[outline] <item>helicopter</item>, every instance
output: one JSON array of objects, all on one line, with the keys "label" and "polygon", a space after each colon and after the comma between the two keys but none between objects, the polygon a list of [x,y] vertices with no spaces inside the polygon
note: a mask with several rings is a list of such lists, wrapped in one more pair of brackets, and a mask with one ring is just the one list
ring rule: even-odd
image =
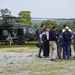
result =
[{"label": "helicopter", "polygon": [[36,28],[33,27],[33,26],[25,24],[18,23],[10,21],[10,18],[14,18],[14,16],[6,15],[2,16],[0,16],[1,20],[2,18],[3,20],[0,24],[0,42],[5,42],[5,43],[9,42],[10,43],[12,39],[13,43],[14,44],[23,44],[26,42],[24,41],[36,40]]}]

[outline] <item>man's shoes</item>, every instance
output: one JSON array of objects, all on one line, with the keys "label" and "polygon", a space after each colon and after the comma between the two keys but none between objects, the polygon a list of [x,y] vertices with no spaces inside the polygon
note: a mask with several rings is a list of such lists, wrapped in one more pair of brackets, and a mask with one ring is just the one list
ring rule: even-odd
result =
[{"label": "man's shoes", "polygon": [[42,58],[42,56],[37,56],[40,58]]},{"label": "man's shoes", "polygon": [[56,61],[56,59],[51,59],[51,61]]}]

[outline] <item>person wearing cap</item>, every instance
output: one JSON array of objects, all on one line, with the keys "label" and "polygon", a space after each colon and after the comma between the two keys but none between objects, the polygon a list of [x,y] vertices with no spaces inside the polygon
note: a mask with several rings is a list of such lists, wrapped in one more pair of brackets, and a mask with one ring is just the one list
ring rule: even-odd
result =
[{"label": "person wearing cap", "polygon": [[69,31],[69,27],[67,26],[66,25],[65,30],[66,31],[62,32],[63,44],[63,59],[70,59],[70,50],[71,46],[70,48],[71,43],[72,33],[73,32]]}]

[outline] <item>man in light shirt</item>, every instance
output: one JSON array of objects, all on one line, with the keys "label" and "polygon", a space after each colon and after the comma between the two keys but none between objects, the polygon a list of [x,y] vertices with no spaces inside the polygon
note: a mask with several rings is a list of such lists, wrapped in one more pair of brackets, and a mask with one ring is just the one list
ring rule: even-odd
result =
[{"label": "man in light shirt", "polygon": [[[64,26],[64,30],[63,28],[62,33],[66,31],[67,27],[69,32],[70,31],[72,34],[72,30],[68,27],[69,26],[65,24]],[[70,58],[71,56],[71,45],[70,47]],[[73,37],[73,36],[72,35],[72,37]]]},{"label": "man in light shirt", "polygon": [[70,59],[71,55],[71,43],[72,33],[73,32],[69,31],[69,27],[67,26],[66,25],[65,30],[66,31],[62,32],[63,42],[63,59]]},{"label": "man in light shirt", "polygon": [[[69,26],[65,25],[64,25],[64,29],[61,31],[63,32],[67,29],[65,28]],[[71,33],[72,32],[70,28],[68,29]]]}]

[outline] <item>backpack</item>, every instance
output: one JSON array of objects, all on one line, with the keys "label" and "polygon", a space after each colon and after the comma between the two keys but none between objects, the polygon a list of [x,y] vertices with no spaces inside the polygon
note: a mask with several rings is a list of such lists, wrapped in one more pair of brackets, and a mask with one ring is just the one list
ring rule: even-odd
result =
[{"label": "backpack", "polygon": [[42,41],[46,41],[47,39],[47,35],[46,34],[42,34]]},{"label": "backpack", "polygon": [[63,34],[63,40],[67,42],[71,41],[71,37],[70,39],[71,36],[69,31],[65,31]]}]

